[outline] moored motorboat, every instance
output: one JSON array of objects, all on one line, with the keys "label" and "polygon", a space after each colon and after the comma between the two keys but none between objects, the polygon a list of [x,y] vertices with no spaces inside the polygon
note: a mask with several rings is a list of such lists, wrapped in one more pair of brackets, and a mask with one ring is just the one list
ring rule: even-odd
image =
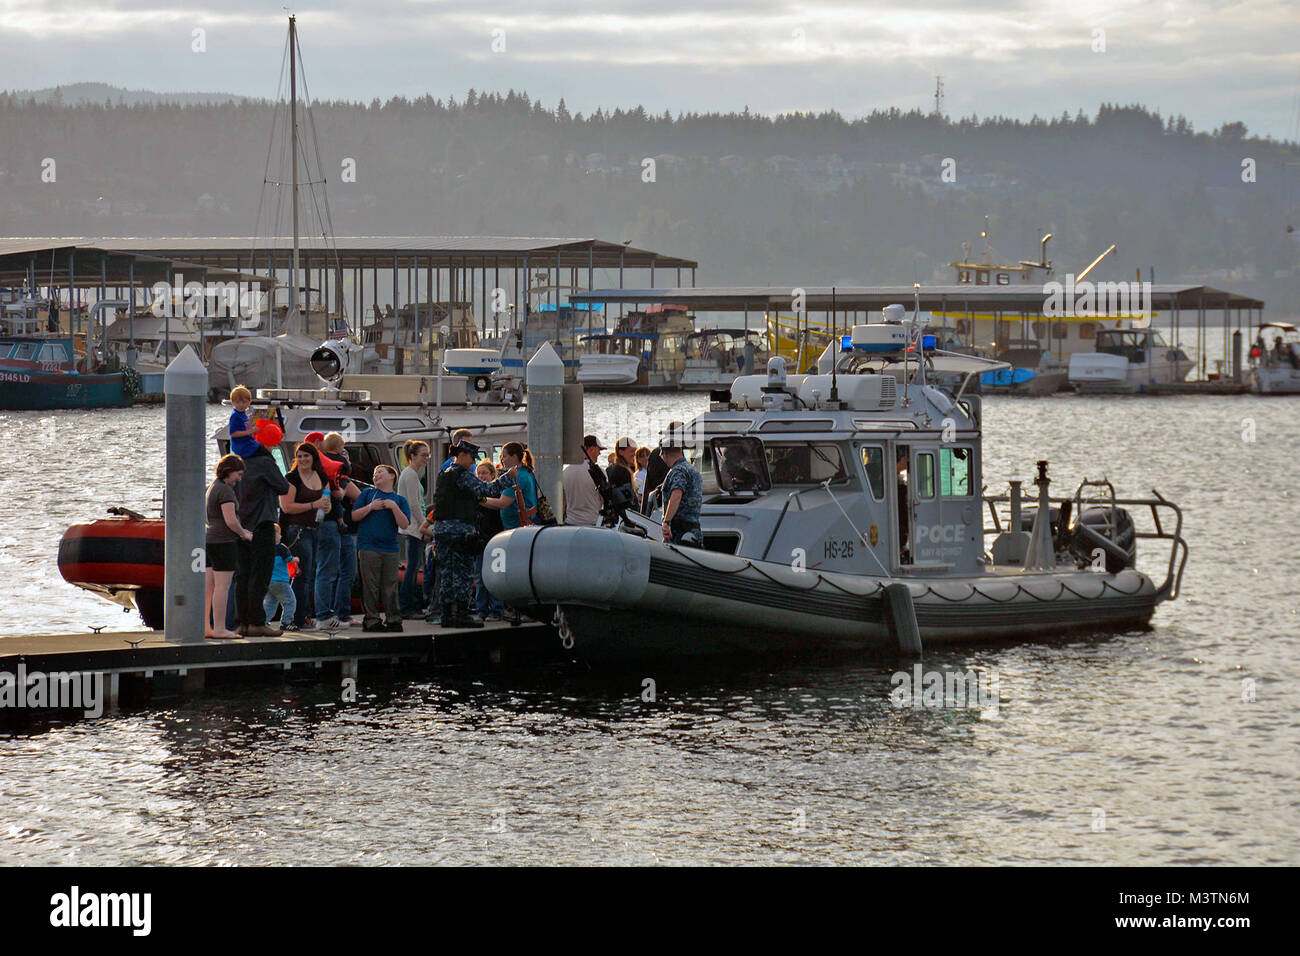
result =
[{"label": "moored motorboat", "polygon": [[[593,661],[767,653],[864,652],[1145,626],[1158,603],[1176,596],[1186,554],[1179,509],[1161,497],[1123,500],[1105,483],[1083,481],[1071,498],[1051,497],[1046,462],[1039,463],[1037,508],[1022,512],[1018,481],[1007,496],[983,497],[981,402],[964,391],[974,377],[1006,365],[971,356],[940,353],[909,323],[857,326],[825,375],[787,375],[781,357],[771,358],[767,375],[742,376],[685,430],[704,483],[701,549],[662,543],[657,505],[648,516],[626,514],[618,528],[519,528],[497,535],[487,545],[483,577],[492,594],[536,617],[553,619],[576,654]],[[1169,546],[1164,578],[1159,584],[1137,567],[1137,542],[1156,539]],[[964,383],[950,392],[933,384],[936,374],[962,372]],[[1154,529],[1135,522],[1149,511]]]},{"label": "moored motorboat", "polygon": [[[7,309],[0,323],[0,410],[56,410],[124,407],[130,405],[138,386],[138,376],[131,370],[116,369],[91,357],[77,355],[73,335],[40,331],[32,320],[34,313],[26,304],[22,310]],[[100,312],[118,303],[105,301],[96,304],[91,315],[91,328]]]},{"label": "moored motorboat", "polygon": [[591,386],[622,386],[635,384],[639,378],[640,356],[632,354],[611,354],[589,353],[580,356],[576,381],[580,384]]},{"label": "moored motorboat", "polygon": [[1184,380],[1195,364],[1179,347],[1168,345],[1157,329],[1147,328],[1100,329],[1095,334],[1095,352],[1073,354],[1069,362],[1069,383],[1080,392],[1140,393],[1153,386],[1179,383]]},{"label": "moored motorboat", "polygon": [[[1257,340],[1250,354],[1250,383],[1252,391],[1258,394],[1300,394],[1300,330],[1288,323],[1268,322],[1260,326]],[[1265,339],[1268,331],[1275,333],[1271,344]]]},{"label": "moored motorboat", "polygon": [[163,627],[164,549],[164,523],[162,519],[150,519],[126,508],[109,508],[111,517],[71,526],[64,534],[59,544],[58,565],[61,575],[70,583],[96,593],[126,610],[137,609],[147,627],[158,629]]}]

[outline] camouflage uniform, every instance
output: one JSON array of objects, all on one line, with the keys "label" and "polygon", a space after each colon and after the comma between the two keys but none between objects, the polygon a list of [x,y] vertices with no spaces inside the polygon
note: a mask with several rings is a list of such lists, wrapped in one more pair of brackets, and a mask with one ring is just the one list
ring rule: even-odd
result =
[{"label": "camouflage uniform", "polygon": [[[438,569],[438,590],[439,604],[446,605],[463,602],[467,605],[472,601],[475,581],[474,562],[476,552],[481,552],[484,542],[478,541],[475,524],[461,519],[436,519],[433,525],[433,538]],[[472,471],[453,465],[441,474],[453,475],[457,488],[477,503],[478,499],[500,497],[505,489],[514,485],[514,479],[506,474],[490,483],[483,483]]]},{"label": "camouflage uniform", "polygon": [[682,457],[670,468],[661,485],[662,498],[665,508],[674,490],[680,489],[682,493],[671,526],[671,543],[699,547],[702,543],[700,521],[702,501],[702,476]]}]

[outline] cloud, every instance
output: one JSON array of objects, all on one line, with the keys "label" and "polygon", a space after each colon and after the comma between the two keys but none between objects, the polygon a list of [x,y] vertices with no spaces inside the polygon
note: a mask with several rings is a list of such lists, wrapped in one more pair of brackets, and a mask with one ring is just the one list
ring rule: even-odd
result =
[{"label": "cloud", "polygon": [[[1291,117],[1300,65],[1294,43],[1300,10],[1291,0],[1155,0],[991,0],[979,4],[950,0],[890,0],[865,6],[838,0],[660,0],[495,0],[489,9],[446,0],[369,0],[363,8],[343,0],[324,0],[299,14],[301,41],[313,95],[362,100],[393,95],[460,94],[470,87],[489,90],[522,89],[552,104],[563,96],[571,110],[642,104],[655,111],[835,109],[853,116],[877,107],[929,108],[936,74],[944,74],[949,114],[1030,116],[1094,110],[1100,101],[1136,102],[1189,117],[1201,129],[1241,118],[1254,131],[1294,137]],[[147,89],[212,89],[257,96],[274,96],[285,17],[257,0],[161,4],[154,0],[0,0],[0,38],[9,54],[0,67],[0,86],[28,89],[89,79]],[[207,30],[207,53],[190,51],[191,29]],[[505,30],[505,52],[492,52],[493,29]],[[1098,31],[1104,31],[1105,52],[1094,52]]]}]

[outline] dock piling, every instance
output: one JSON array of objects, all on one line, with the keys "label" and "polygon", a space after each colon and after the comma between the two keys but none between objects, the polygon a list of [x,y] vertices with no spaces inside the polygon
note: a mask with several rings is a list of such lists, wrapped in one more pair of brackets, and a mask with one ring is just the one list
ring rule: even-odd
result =
[{"label": "dock piling", "polygon": [[545,341],[527,363],[526,372],[529,447],[534,457],[536,476],[539,488],[556,508],[563,500],[561,479],[564,429],[564,365],[550,343]]},{"label": "dock piling", "polygon": [[204,486],[206,454],[206,397],[208,389],[208,373],[191,346],[187,346],[168,366],[164,376],[166,444],[165,483],[165,596],[164,627],[168,640],[200,639],[204,633],[204,589],[206,568]]}]

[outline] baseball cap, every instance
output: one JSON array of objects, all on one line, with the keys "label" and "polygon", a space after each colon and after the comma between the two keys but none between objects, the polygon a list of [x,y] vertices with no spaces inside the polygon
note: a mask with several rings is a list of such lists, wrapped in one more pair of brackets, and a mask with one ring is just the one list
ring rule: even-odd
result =
[{"label": "baseball cap", "polygon": [[627,448],[635,449],[637,447],[635,442],[629,437],[625,436],[618,439],[615,447],[619,450]]},{"label": "baseball cap", "polygon": [[675,421],[669,423],[660,442],[660,449],[682,449],[686,446],[685,425],[682,421]]},{"label": "baseball cap", "polygon": [[596,436],[589,434],[584,437],[583,442],[584,449],[594,447],[601,450],[605,449]]},{"label": "baseball cap", "polygon": [[451,455],[457,455],[463,452],[467,452],[477,459],[481,452],[480,447],[470,442],[466,439],[462,439],[461,441],[450,446],[448,450]]}]

